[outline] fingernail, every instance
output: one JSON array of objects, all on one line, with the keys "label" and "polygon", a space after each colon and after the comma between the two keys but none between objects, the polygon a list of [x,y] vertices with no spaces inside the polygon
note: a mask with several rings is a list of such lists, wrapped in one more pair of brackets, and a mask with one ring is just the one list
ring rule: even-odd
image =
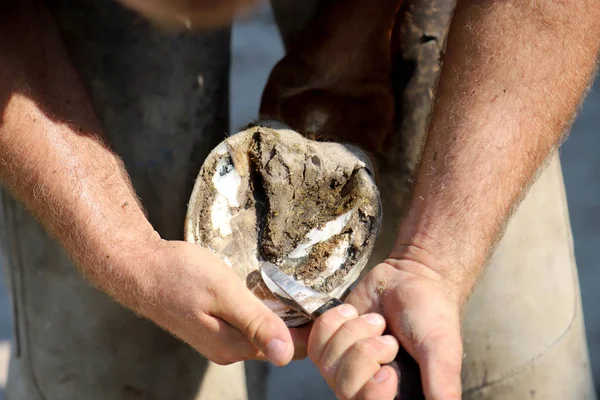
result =
[{"label": "fingernail", "polygon": [[381,383],[389,379],[391,375],[390,376],[390,372],[388,368],[381,368],[373,377],[372,379],[377,383]]},{"label": "fingernail", "polygon": [[371,314],[366,314],[362,315],[362,318],[366,320],[369,324],[376,326],[383,325],[385,322],[384,318],[380,315],[375,313],[369,313]]},{"label": "fingernail", "polygon": [[395,345],[397,342],[397,340],[393,337],[389,335],[384,335],[386,336],[382,336],[375,338],[379,341],[385,345]]},{"label": "fingernail", "polygon": [[267,356],[270,361],[274,364],[278,365],[282,358],[284,358],[286,354],[287,348],[288,347],[286,343],[279,339],[272,339],[267,346]]},{"label": "fingernail", "polygon": [[357,311],[353,306],[349,305],[342,305],[337,308],[340,315],[347,318],[350,318],[358,316],[358,312]]}]

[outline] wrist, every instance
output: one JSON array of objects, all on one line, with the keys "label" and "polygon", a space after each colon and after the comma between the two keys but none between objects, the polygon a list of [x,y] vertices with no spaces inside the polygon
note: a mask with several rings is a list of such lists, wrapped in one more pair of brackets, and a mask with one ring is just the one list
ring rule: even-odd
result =
[{"label": "wrist", "polygon": [[467,301],[477,282],[483,263],[474,262],[466,264],[464,258],[457,255],[450,254],[439,251],[439,247],[435,246],[430,238],[419,238],[415,236],[411,241],[403,241],[399,239],[386,262],[397,270],[426,278],[438,284],[452,301],[461,309]]}]

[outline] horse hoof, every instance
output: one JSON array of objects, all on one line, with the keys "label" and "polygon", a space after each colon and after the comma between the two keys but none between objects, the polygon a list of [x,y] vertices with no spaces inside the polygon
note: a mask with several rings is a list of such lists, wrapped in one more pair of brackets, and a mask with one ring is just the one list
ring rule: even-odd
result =
[{"label": "horse hoof", "polygon": [[185,225],[185,240],[204,246],[219,255],[237,274],[251,291],[284,320],[289,327],[299,326],[310,321],[307,316],[288,307],[268,290],[262,279],[258,267],[263,260],[271,261],[298,281],[318,291],[343,299],[357,280],[371,253],[381,224],[381,203],[368,157],[356,148],[343,144],[312,141],[277,123],[262,122],[226,139],[209,154],[198,176],[189,202]]}]

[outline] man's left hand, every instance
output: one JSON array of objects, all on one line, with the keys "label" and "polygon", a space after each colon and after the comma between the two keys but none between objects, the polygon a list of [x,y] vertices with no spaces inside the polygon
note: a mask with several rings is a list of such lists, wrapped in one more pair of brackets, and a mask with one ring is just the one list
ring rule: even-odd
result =
[{"label": "man's left hand", "polygon": [[427,266],[414,261],[390,259],[376,266],[356,287],[346,301],[355,306],[360,314],[376,312],[381,314],[385,317],[388,327],[401,344],[419,364],[423,382],[423,387],[427,400],[461,400],[461,369],[463,354],[460,326],[461,297],[452,283]]}]

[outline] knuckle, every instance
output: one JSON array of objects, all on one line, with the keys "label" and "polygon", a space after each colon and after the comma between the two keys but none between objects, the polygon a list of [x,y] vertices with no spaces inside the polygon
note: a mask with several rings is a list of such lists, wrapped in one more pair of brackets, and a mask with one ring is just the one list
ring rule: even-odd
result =
[{"label": "knuckle", "polygon": [[355,396],[353,384],[351,380],[344,376],[337,378],[335,382],[336,388],[335,392],[338,398],[345,400],[352,400]]},{"label": "knuckle", "polygon": [[321,369],[322,375],[327,379],[331,379],[332,376],[336,376],[335,375],[336,370],[334,366],[330,364],[326,365],[322,365],[320,369]]},{"label": "knuckle", "polygon": [[325,355],[324,354],[318,364],[322,374],[327,380],[336,381],[339,374],[340,360],[338,359],[334,359],[330,358]]},{"label": "knuckle", "polygon": [[318,363],[320,360],[325,349],[327,341],[330,339],[341,326],[340,322],[340,317],[336,317],[335,312],[328,315],[329,312],[319,317],[313,326],[307,344],[307,352],[308,356],[313,362]]},{"label": "knuckle", "polygon": [[[360,387],[357,387],[357,379],[360,379],[355,368],[350,366],[358,361],[350,355],[346,355],[333,373],[333,381],[335,385],[335,391],[337,396],[344,399],[351,399],[355,398]],[[366,369],[369,369],[368,365]]]},{"label": "knuckle", "polygon": [[244,331],[245,336],[254,344],[257,339],[261,329],[265,324],[265,318],[262,314],[258,314],[252,318],[248,323]]},{"label": "knuckle", "polygon": [[325,351],[315,360],[312,361],[318,366],[323,376],[327,379],[333,379],[337,373],[338,365],[337,360],[333,359],[327,355]]},{"label": "knuckle", "polygon": [[342,331],[345,336],[352,337],[362,336],[364,334],[370,331],[370,326],[365,322],[363,318],[357,318],[345,322],[340,326],[339,330]]},{"label": "knuckle", "polygon": [[363,366],[363,369],[371,368],[375,364],[380,365],[377,361],[380,357],[382,352],[381,347],[374,339],[363,339],[350,347],[344,357],[347,363],[359,364]]},{"label": "knuckle", "polygon": [[364,339],[359,341],[352,346],[351,350],[357,357],[364,358],[370,357],[379,350],[377,342],[371,338],[367,338],[369,339]]},{"label": "knuckle", "polygon": [[324,314],[319,318],[315,324],[318,329],[325,332],[332,333],[336,331],[339,327],[342,321],[342,318],[336,310],[330,310]]}]

